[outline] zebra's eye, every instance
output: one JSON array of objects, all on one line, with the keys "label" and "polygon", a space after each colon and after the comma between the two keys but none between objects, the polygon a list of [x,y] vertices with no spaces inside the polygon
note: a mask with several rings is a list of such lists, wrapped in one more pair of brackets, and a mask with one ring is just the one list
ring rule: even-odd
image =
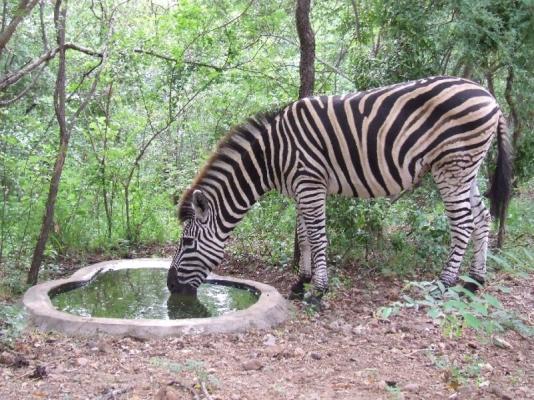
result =
[{"label": "zebra's eye", "polygon": [[192,247],[194,244],[194,239],[190,237],[183,237],[182,242],[183,246],[186,247]]}]

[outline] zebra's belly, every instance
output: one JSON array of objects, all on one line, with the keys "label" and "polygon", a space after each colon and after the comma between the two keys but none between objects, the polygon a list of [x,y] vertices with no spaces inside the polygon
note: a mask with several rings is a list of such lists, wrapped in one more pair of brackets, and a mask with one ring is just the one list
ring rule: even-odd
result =
[{"label": "zebra's belly", "polygon": [[394,196],[406,190],[410,189],[419,182],[422,177],[427,173],[430,168],[429,166],[421,163],[416,164],[413,175],[407,168],[397,169],[397,179],[392,178],[390,174],[385,171],[379,175],[373,174],[357,174],[357,171],[351,171],[354,173],[336,174],[329,177],[328,190],[329,194],[337,194],[348,197],[369,198],[373,198],[389,196]]}]

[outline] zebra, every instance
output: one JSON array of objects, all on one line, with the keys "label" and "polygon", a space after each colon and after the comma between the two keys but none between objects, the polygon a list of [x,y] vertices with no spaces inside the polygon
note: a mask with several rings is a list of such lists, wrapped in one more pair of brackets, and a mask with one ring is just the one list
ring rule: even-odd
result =
[{"label": "zebra", "polygon": [[[211,270],[221,262],[225,244],[231,232],[255,202],[266,192],[275,190],[296,200],[298,245],[301,253],[298,278],[291,288],[291,297],[303,298],[305,284],[312,283],[311,296],[319,301],[328,288],[325,218],[326,195],[335,194],[359,198],[394,196],[411,189],[426,173],[430,172],[442,198],[449,223],[451,240],[448,258],[439,278],[445,288],[457,284],[460,266],[470,238],[475,252],[468,276],[481,285],[485,282],[486,260],[491,214],[503,223],[511,193],[511,150],[505,118],[494,97],[477,83],[458,77],[437,76],[346,95],[307,97],[289,104],[278,111],[252,117],[246,123],[231,130],[182,197],[178,213],[183,226],[182,237],[168,272],[167,285],[171,292],[194,294]],[[498,137],[496,166],[487,195],[491,203],[490,213],[485,207],[476,182],[477,173],[489,149],[494,135]],[[473,291],[479,286],[472,282],[466,287]]]}]

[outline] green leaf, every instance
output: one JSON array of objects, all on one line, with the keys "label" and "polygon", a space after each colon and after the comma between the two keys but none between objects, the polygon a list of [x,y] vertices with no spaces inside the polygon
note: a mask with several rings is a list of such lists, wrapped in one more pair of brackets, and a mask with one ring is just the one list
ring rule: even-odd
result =
[{"label": "green leaf", "polygon": [[480,329],[482,325],[480,320],[477,317],[470,313],[465,313],[463,314],[464,320],[467,326],[472,328],[475,329]]},{"label": "green leaf", "polygon": [[472,309],[482,316],[487,316],[488,314],[488,307],[484,304],[480,302],[472,302],[470,305]]},{"label": "green leaf", "polygon": [[456,300],[452,299],[454,300],[449,300],[443,304],[444,309],[447,311],[453,310],[458,311],[463,311],[467,309],[467,305],[463,302],[459,300]]},{"label": "green leaf", "polygon": [[499,300],[495,297],[489,294],[485,293],[483,296],[484,299],[487,303],[496,308],[502,308],[502,305]]},{"label": "green leaf", "polygon": [[439,307],[431,307],[427,312],[427,314],[430,318],[435,319],[439,318],[442,314],[442,313]]},{"label": "green leaf", "polygon": [[467,283],[472,283],[476,285],[477,287],[481,287],[482,286],[479,282],[472,278],[466,275],[461,275],[460,278],[461,280]]}]

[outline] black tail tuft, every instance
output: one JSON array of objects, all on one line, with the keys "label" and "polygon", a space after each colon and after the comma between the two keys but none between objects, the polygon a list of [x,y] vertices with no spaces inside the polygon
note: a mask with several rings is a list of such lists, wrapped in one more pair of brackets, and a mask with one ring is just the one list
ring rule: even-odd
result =
[{"label": "black tail tuft", "polygon": [[495,171],[491,179],[491,185],[487,195],[490,201],[490,212],[493,217],[499,220],[500,225],[503,225],[506,217],[507,209],[511,194],[512,182],[512,151],[510,143],[506,121],[501,113],[498,124],[497,135],[497,146],[498,152]]}]

